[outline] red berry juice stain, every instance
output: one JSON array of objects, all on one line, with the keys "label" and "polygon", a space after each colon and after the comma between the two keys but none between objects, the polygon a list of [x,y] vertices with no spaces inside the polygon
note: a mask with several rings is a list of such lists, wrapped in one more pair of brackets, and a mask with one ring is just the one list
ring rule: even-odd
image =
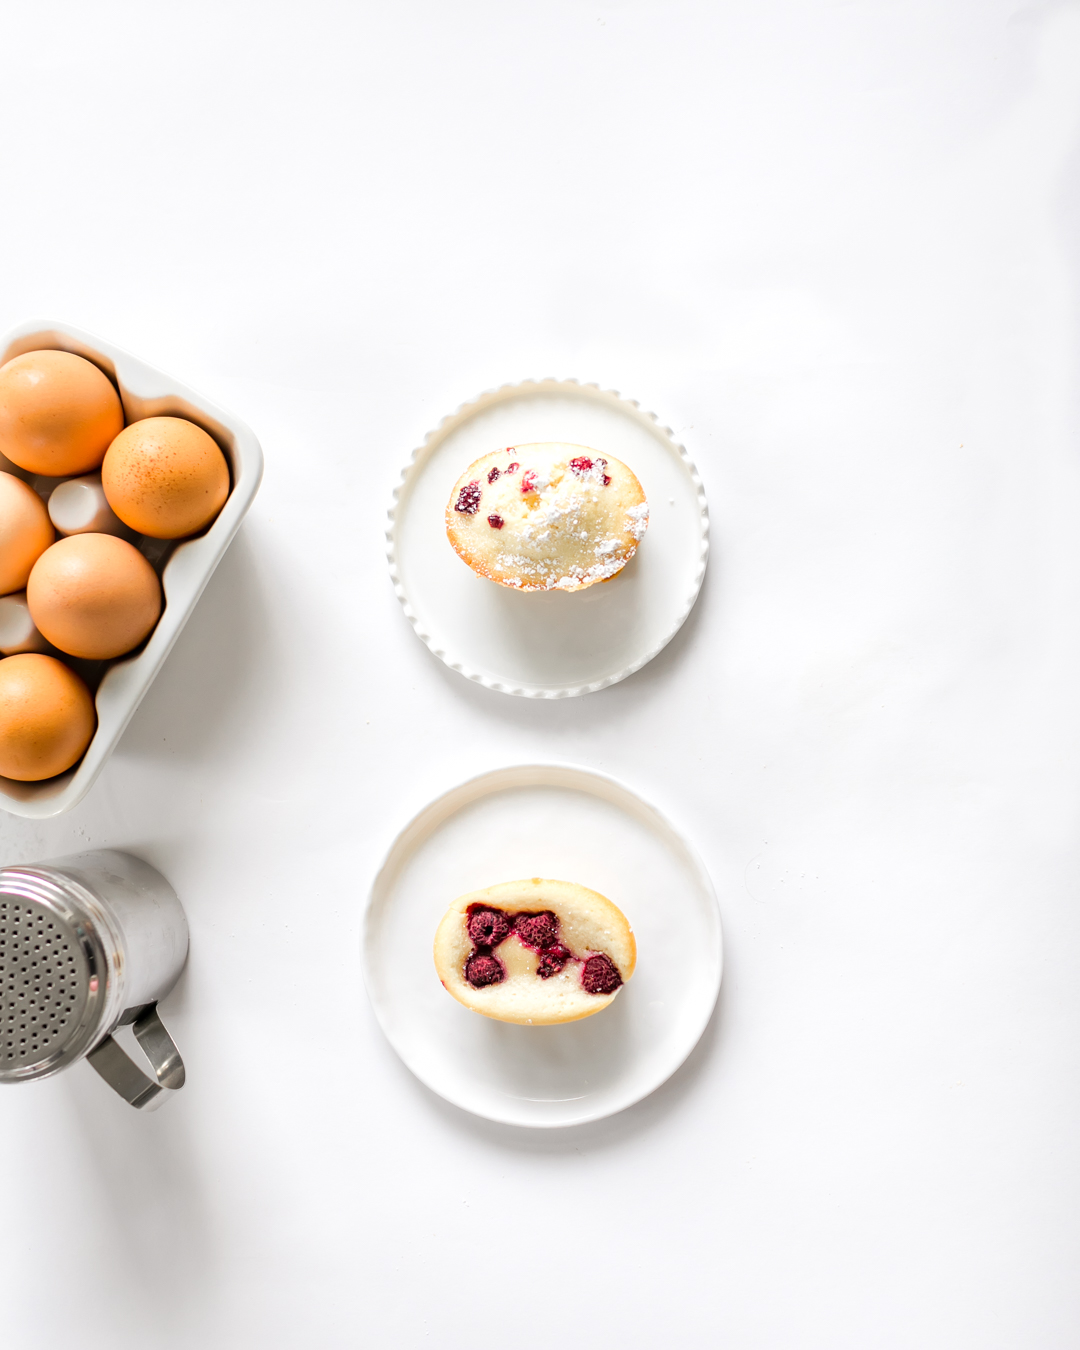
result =
[{"label": "red berry juice stain", "polygon": [[516,473],[520,466],[519,462],[514,462],[509,465],[505,471],[509,475]]}]

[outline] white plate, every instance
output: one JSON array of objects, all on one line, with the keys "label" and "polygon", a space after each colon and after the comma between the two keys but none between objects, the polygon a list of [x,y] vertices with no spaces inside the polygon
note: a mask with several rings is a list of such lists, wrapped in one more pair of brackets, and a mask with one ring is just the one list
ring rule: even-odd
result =
[{"label": "white plate", "polygon": [[40,783],[20,783],[0,776],[0,807],[13,814],[35,818],[51,817],[73,808],[89,791],[173,645],[251,504],[262,476],[263,460],[260,444],[244,422],[168,376],[109,343],[68,325],[43,320],[21,324],[0,340],[0,364],[26,351],[55,348],[79,354],[97,364],[118,386],[128,423],[151,416],[177,415],[199,424],[218,442],[230,465],[233,486],[224,507],[205,534],[174,547],[161,575],[165,604],[162,616],[146,644],[135,656],[111,664],[96,691],[97,731],[83,759],[71,771]]},{"label": "white plate", "polygon": [[[366,982],[379,1022],[395,1050],[420,1081],[455,1105],[488,1119],[521,1126],[560,1127],[600,1119],[626,1108],[655,1090],[683,1063],[707,1026],[719,990],[722,968],[720,913],[710,880],[692,848],[656,810],[610,777],[566,765],[526,765],[495,770],[454,788],[420,811],[393,844],[370,892],[362,942]],[[467,1010],[445,992],[435,972],[432,949],[436,927],[452,898],[481,886],[532,876],[572,880],[604,893],[624,910],[638,939],[637,971],[607,1010],[579,1022],[553,1027],[528,1027],[497,1022]]]},{"label": "white plate", "polygon": [[[700,589],[708,554],[708,510],[700,478],[686,451],[653,416],[616,393],[573,381],[545,380],[501,387],[460,408],[429,435],[404,471],[389,518],[388,556],[395,589],[418,635],[446,665],[490,689],[537,699],[587,694],[619,681],[643,666],[669,642],[687,617]],[[476,575],[453,551],[446,537],[444,511],[454,482],[473,460],[500,447],[538,441],[577,443],[607,452],[624,461],[640,479],[650,506],[650,525],[636,557],[613,580],[576,593],[518,593]]]}]

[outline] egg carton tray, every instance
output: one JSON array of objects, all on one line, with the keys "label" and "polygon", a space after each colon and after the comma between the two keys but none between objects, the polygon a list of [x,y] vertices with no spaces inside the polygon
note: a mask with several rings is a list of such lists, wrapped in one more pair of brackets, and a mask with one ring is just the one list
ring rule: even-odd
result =
[{"label": "egg carton tray", "polygon": [[20,782],[0,776],[0,809],[28,818],[48,818],[70,810],[82,800],[95,781],[168,654],[246,514],[257,491],[263,473],[263,452],[254,434],[240,419],[148,364],[105,341],[67,324],[45,321],[27,321],[0,337],[0,364],[29,351],[47,349],[68,351],[92,361],[111,379],[119,391],[127,423],[154,416],[176,415],[198,424],[216,440],[229,463],[232,488],[223,509],[205,532],[172,548],[160,572],[165,606],[154,631],[136,654],[109,663],[96,689],[97,730],[82,760],[66,773],[41,782]]}]

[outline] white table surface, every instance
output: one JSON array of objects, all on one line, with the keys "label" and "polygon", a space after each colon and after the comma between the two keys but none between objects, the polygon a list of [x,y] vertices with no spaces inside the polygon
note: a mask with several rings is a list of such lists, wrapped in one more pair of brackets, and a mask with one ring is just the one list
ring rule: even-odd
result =
[{"label": "white table surface", "polygon": [[[144,1119],[85,1067],[0,1094],[2,1338],[10,1350],[380,1346],[723,1345],[728,1350],[1069,1347],[1078,1344],[1080,874],[1080,13],[1075,6],[972,0],[883,3],[473,3],[10,6],[4,18],[0,329],[32,315],[61,317],[107,337],[235,409],[263,441],[268,473],[251,515],[100,781],[80,809],[43,824],[0,817],[3,860],[34,860],[97,844],[131,848],[172,878],[192,921],[191,965],[163,1009],[190,1069],[181,1098]],[[640,1107],[577,1131],[534,1133],[484,1124],[439,1101],[412,1079],[379,1033],[361,985],[357,932],[365,889],[392,835],[423,802],[471,773],[532,758],[568,759],[624,778],[695,841],[721,894],[728,962],[717,1016],[685,1069]],[[442,415],[488,386],[547,373],[599,381],[654,409],[697,459],[712,505],[715,547],[699,606],[670,648],[626,683],[571,703],[533,704],[470,686],[426,652],[399,611],[383,561],[384,514],[403,459]]]}]

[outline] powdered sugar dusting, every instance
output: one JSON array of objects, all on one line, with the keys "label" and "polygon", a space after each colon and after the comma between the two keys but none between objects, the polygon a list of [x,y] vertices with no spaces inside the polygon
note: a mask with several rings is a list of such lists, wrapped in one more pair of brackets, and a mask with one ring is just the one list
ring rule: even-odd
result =
[{"label": "powdered sugar dusting", "polygon": [[483,575],[515,589],[575,591],[617,575],[635,553],[648,525],[648,505],[640,499],[641,487],[626,466],[578,446],[549,443],[514,447],[515,461],[492,475],[496,454],[502,462],[507,449],[475,463],[467,472],[485,483],[482,534],[473,533],[473,522],[457,513],[451,538],[467,562]]},{"label": "powdered sugar dusting", "polygon": [[531,493],[543,493],[552,486],[555,480],[549,466],[527,467],[522,476],[521,491]]},{"label": "powdered sugar dusting", "polygon": [[627,523],[626,528],[635,540],[640,542],[647,530],[649,519],[649,508],[647,500],[627,509]]}]

